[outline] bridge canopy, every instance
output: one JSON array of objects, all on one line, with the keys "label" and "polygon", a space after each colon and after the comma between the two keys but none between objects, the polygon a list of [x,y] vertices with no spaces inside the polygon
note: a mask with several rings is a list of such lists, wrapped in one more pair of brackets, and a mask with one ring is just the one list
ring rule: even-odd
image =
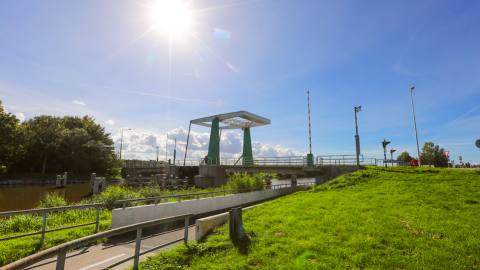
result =
[{"label": "bridge canopy", "polygon": [[191,120],[190,123],[208,127],[212,127],[212,123],[215,118],[218,118],[219,124],[219,129],[241,129],[260,126],[267,125],[271,124],[271,120],[254,114],[246,111],[240,111],[236,112],[222,114]]}]

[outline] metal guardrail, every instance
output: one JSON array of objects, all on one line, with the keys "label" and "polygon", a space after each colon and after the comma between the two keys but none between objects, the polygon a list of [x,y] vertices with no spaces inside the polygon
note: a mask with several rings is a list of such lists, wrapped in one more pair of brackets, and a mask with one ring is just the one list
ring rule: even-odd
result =
[{"label": "metal guardrail", "polygon": [[[165,167],[170,165],[174,165],[172,160],[169,165],[168,161],[166,164],[164,161],[143,161],[127,162],[121,167],[126,168],[154,168]],[[193,159],[189,160],[185,160],[185,166],[198,166],[199,164],[199,160],[197,159]],[[184,166],[184,160],[176,160],[175,163],[176,166]]]},{"label": "metal guardrail", "polygon": [[[42,231],[38,232],[19,235],[11,236],[12,237],[1,238],[0,241],[4,241],[18,238],[36,235],[41,234],[40,246],[43,246],[45,235],[45,233],[68,229],[85,226],[96,224],[95,233],[99,232],[98,231],[99,223],[99,212],[100,208],[106,205],[103,203],[96,204],[91,204],[70,206],[60,207],[47,208],[37,209],[33,209],[17,211],[5,212],[0,213],[0,217],[5,217],[19,215],[34,214],[43,213],[43,220]],[[96,214],[96,221],[94,222],[77,225],[67,227],[57,228],[49,230],[46,230],[47,213],[50,212],[78,209],[87,208],[91,207],[95,207],[97,209]]]},{"label": "metal guardrail", "polygon": [[[319,165],[355,165],[357,164],[357,160],[356,155],[330,155],[328,156],[317,156],[316,159],[316,163]],[[364,156],[363,155],[359,155],[359,161],[361,165],[377,165],[377,159],[373,158],[364,158]]]},{"label": "metal guardrail", "polygon": [[[223,196],[225,196],[229,192],[233,192],[234,195],[238,192],[248,190],[262,190],[266,187],[273,187],[274,190],[276,187],[280,188],[283,186],[287,187],[292,185],[290,184],[279,184],[277,185],[266,185],[263,187],[257,187],[244,189],[226,190],[215,191],[199,193],[182,194],[167,196],[151,197],[134,199],[122,200],[116,201],[115,204],[123,204],[122,209],[125,209],[127,203],[137,202],[142,201],[155,201],[156,206],[159,200],[166,199],[177,198],[180,203],[182,197],[198,197],[195,199],[199,200],[201,195],[211,195],[212,199],[216,193],[224,193]],[[297,186],[300,186],[313,184],[316,182],[309,182],[305,183],[298,183]]]},{"label": "metal guardrail", "polygon": [[[288,157],[255,157],[251,158],[247,157],[235,158],[220,158],[219,165],[225,165],[246,166],[250,165],[261,166],[306,166],[307,164],[306,157],[300,156],[290,156]],[[207,164],[215,164],[214,160],[208,157]],[[199,164],[205,164],[205,159],[200,159]]]},{"label": "metal guardrail", "polygon": [[[0,270],[13,270],[22,269],[41,261],[57,255],[57,259],[56,270],[63,270],[65,267],[66,252],[68,251],[95,241],[125,233],[136,230],[137,231],[135,251],[134,255],[117,262],[101,269],[109,269],[128,261],[134,258],[134,269],[138,269],[139,258],[143,255],[166,246],[183,240],[186,245],[188,241],[188,231],[189,219],[194,216],[191,212],[187,214],[139,223],[114,229],[88,236],[62,244],[29,256],[2,267]],[[154,247],[146,251],[140,252],[140,246],[141,242],[142,230],[144,228],[180,220],[185,219],[185,230],[184,237],[159,246]]]}]

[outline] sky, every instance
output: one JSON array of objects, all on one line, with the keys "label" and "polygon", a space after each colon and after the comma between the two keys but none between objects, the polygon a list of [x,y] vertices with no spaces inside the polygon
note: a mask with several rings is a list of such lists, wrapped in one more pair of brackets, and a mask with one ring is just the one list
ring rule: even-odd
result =
[{"label": "sky", "polygon": [[[307,91],[310,92],[312,152],[315,156],[355,154],[355,106],[363,106],[357,116],[361,150],[365,158],[383,158],[382,140],[390,141],[387,150],[396,149],[395,156],[406,150],[417,158],[410,87],[414,86],[413,97],[420,149],[426,141],[447,149],[455,163],[461,155],[464,162],[480,163],[480,149],[474,146],[480,135],[480,1],[318,1],[255,0],[135,1],[114,0],[48,1],[5,0],[0,3],[0,98],[5,108],[23,121],[41,115],[90,115],[111,134],[118,152],[123,129],[122,158],[156,159],[158,146],[159,160],[172,156],[176,137],[177,156],[184,156],[189,120],[243,110],[271,119],[271,125],[252,128],[253,156],[297,156],[309,153]],[[192,124],[188,158],[200,158],[207,154],[210,129]],[[244,133],[240,129],[222,132],[221,156],[227,158],[241,156]]]}]

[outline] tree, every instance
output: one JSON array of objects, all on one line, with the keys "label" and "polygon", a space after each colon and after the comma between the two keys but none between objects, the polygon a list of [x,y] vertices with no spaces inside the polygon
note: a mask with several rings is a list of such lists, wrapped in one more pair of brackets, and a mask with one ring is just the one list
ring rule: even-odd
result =
[{"label": "tree", "polygon": [[405,164],[406,163],[410,164],[413,159],[406,150],[405,152],[404,150],[404,152],[400,154],[397,158],[397,160],[403,160]]},{"label": "tree", "polygon": [[422,152],[420,155],[420,159],[422,164],[426,164],[433,165],[436,167],[446,167],[449,162],[449,158],[445,156],[444,151],[446,150],[443,148],[439,148],[438,144],[435,146],[433,142],[425,142],[424,146],[422,148]]},{"label": "tree", "polygon": [[19,123],[20,121],[13,114],[6,112],[2,105],[2,103],[0,100],[0,172],[7,170],[15,163],[18,162],[19,158],[24,150],[22,146],[23,140],[21,129]]},{"label": "tree", "polygon": [[[15,167],[15,171],[24,171],[29,169],[32,172],[65,172],[114,174],[116,173],[115,168],[119,167],[117,156],[113,152],[113,141],[110,137],[110,133],[105,133],[105,128],[95,123],[95,119],[89,116],[79,117],[75,116],[55,117],[42,115],[29,120],[22,124],[25,140],[24,148],[28,150],[21,159],[26,162],[17,163]],[[26,169],[24,164],[28,164]]]}]

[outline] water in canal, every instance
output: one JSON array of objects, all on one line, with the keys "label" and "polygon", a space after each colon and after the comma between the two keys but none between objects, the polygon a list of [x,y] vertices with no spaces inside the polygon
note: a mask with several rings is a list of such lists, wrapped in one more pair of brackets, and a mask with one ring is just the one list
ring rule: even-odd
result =
[{"label": "water in canal", "polygon": [[[35,208],[43,196],[47,192],[54,192],[66,199],[69,204],[79,202],[84,199],[88,199],[90,197],[88,194],[89,183],[83,184],[70,184],[65,188],[55,188],[55,185],[29,186],[22,186],[20,185],[16,186],[0,187],[0,212],[15,211]],[[272,185],[285,184],[289,184],[291,183],[290,179],[272,179]],[[316,180],[313,178],[300,178],[296,182],[301,183],[310,182]],[[114,185],[118,183],[110,183],[108,185]]]}]

